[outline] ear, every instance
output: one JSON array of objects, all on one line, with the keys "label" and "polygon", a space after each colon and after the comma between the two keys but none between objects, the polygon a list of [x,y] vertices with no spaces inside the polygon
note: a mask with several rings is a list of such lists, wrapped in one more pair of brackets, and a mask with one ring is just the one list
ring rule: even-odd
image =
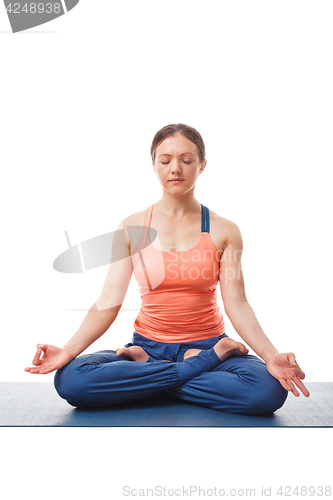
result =
[{"label": "ear", "polygon": [[199,170],[199,175],[203,172],[207,164],[207,160],[206,159],[202,165],[201,163],[201,166]]}]

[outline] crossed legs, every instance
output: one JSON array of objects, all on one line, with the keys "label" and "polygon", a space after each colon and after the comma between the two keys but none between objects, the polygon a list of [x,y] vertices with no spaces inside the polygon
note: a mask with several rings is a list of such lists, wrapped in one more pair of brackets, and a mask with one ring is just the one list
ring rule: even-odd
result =
[{"label": "crossed legs", "polygon": [[54,381],[57,392],[73,406],[91,406],[112,405],[145,397],[162,391],[166,391],[185,401],[228,412],[254,414],[274,411],[282,406],[287,396],[287,392],[274,377],[269,374],[264,363],[258,357],[247,355],[245,347],[227,337],[215,344],[212,348],[190,355],[179,362],[168,361],[148,359],[136,361],[130,359],[130,351],[103,351],[77,357],[56,373]]},{"label": "crossed legs", "polygon": [[181,385],[170,389],[168,392],[187,402],[194,403],[214,409],[232,413],[251,414],[257,414],[273,412],[282,407],[289,393],[281,385],[267,370],[265,363],[256,356],[248,355],[244,356],[232,356],[210,372],[205,372]]}]

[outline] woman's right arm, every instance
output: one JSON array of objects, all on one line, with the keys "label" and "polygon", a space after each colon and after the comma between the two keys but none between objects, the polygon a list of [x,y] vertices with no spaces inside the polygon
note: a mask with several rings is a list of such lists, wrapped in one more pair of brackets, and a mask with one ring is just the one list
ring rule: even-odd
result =
[{"label": "woman's right arm", "polygon": [[122,222],[118,226],[113,238],[111,260],[109,265],[107,274],[101,294],[97,300],[90,308],[77,331],[65,345],[61,348],[47,344],[37,344],[37,350],[32,362],[34,366],[25,368],[25,370],[31,373],[46,374],[58,369],[65,365],[80,354],[107,331],[116,318],[122,305],[124,299],[131,279],[133,269],[130,251],[130,244]]}]

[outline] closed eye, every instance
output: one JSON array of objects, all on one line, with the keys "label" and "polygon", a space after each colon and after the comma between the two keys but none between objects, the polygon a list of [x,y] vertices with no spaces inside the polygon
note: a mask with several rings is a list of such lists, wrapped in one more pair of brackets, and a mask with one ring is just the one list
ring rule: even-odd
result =
[{"label": "closed eye", "polygon": [[[187,161],[182,161],[186,164],[189,164],[193,161],[185,162]],[[170,162],[160,162],[164,165],[166,165]]]}]

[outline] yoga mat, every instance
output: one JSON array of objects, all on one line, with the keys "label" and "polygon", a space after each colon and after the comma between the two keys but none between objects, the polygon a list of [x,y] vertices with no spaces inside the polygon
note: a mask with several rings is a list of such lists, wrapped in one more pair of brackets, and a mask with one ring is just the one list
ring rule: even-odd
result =
[{"label": "yoga mat", "polygon": [[266,414],[258,416],[232,414],[183,402],[171,395],[164,393],[160,393],[155,396],[128,403],[115,406],[88,408],[75,408],[59,397],[52,383],[44,382],[31,383],[4,382],[0,384],[0,426],[21,427],[333,427],[333,382],[318,382],[306,383],[311,395],[308,399],[301,394],[298,399],[290,393],[283,407],[271,414]]}]

